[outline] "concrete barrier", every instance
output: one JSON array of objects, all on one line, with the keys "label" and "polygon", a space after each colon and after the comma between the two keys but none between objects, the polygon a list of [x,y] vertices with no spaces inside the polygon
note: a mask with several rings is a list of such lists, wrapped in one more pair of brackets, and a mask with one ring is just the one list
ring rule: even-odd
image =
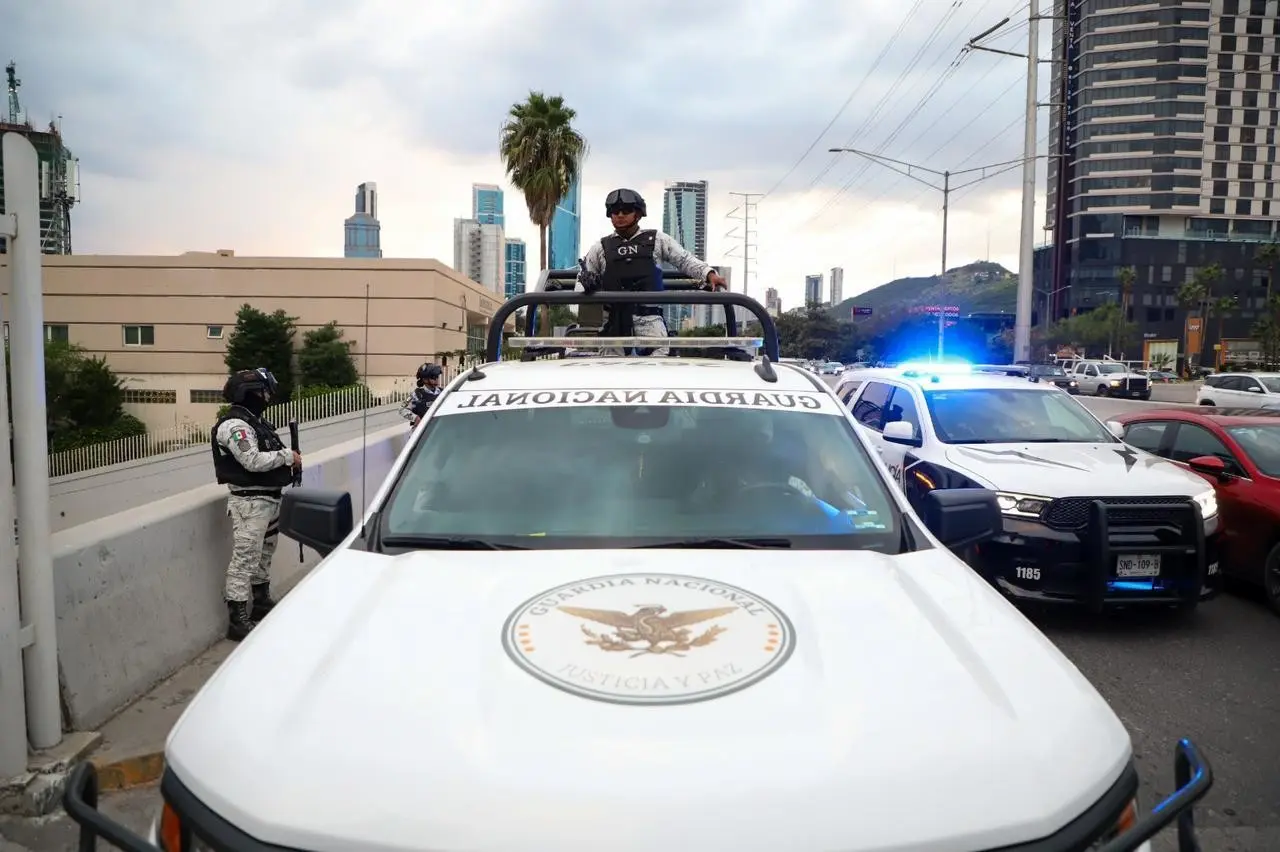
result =
[{"label": "concrete barrier", "polygon": [[[208,648],[226,632],[223,583],[231,545],[225,486],[210,484],[54,534],[53,547],[59,660],[64,703],[73,729],[92,730]],[[374,496],[406,443],[409,427],[403,423],[369,435],[365,454],[360,437],[308,454],[303,485],[350,490],[357,512],[363,512],[363,495]],[[295,584],[319,558],[310,550],[300,565],[296,542],[282,537],[272,564],[273,587],[278,594]],[[365,458],[364,489],[361,482],[362,454]]]}]

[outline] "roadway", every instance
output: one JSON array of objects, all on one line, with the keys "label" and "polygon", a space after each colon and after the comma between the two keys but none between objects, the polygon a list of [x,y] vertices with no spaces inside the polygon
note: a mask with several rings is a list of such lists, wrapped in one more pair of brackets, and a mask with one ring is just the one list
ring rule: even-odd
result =
[{"label": "roadway", "polygon": [[[1280,709],[1280,620],[1249,594],[1228,594],[1199,608],[1189,619],[1165,613],[1125,612],[1099,617],[1069,612],[1027,612],[1029,616],[1081,670],[1110,703],[1129,729],[1142,779],[1142,805],[1148,808],[1172,790],[1172,750],[1179,737],[1191,737],[1211,760],[1217,781],[1196,813],[1204,852],[1261,852],[1280,849]],[[0,852],[33,852],[74,847],[74,830],[64,814],[38,821],[0,820]],[[144,830],[159,800],[153,787],[106,796],[103,807],[139,831]],[[1166,402],[1125,401],[1082,397],[1080,401],[1104,419],[1121,411],[1150,405],[1186,402],[1185,389],[1173,386]],[[1157,839],[1154,852],[1172,852],[1176,848],[1168,832]]]}]

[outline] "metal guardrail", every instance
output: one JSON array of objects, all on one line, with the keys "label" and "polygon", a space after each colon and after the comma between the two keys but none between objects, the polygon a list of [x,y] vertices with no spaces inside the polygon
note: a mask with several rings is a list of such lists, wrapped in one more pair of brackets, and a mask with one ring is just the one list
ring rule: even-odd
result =
[{"label": "metal guardrail", "polygon": [[[766,309],[757,301],[741,293],[722,291],[712,292],[703,289],[704,283],[677,273],[663,272],[663,290],[647,291],[599,291],[590,294],[577,290],[577,272],[573,270],[544,270],[535,289],[509,299],[500,307],[490,322],[486,345],[485,360],[491,362],[499,360],[503,341],[503,328],[509,317],[522,308],[528,308],[526,329],[537,328],[538,306],[601,306],[714,305],[724,309],[726,337],[738,337],[736,306],[748,311],[761,323],[764,354],[774,363],[779,359],[779,345],[776,325]],[[669,337],[667,345],[678,348],[682,345],[679,337]],[[531,340],[525,343],[526,348],[533,345]]]},{"label": "metal guardrail", "polygon": [[[207,423],[187,422],[166,429],[150,430],[144,434],[93,444],[49,454],[49,477],[54,478],[180,451],[208,444],[213,420]],[[263,416],[270,422],[283,424],[292,419],[305,423],[356,412],[402,400],[412,389],[413,379],[399,379],[391,390],[383,393],[374,393],[363,387],[344,388],[333,393],[304,398],[269,407]]]}]

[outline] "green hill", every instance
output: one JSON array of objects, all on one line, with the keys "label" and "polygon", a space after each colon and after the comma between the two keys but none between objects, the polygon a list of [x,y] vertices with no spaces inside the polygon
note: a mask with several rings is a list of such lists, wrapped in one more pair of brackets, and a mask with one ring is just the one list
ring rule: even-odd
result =
[{"label": "green hill", "polygon": [[836,319],[849,320],[853,307],[872,308],[874,317],[902,313],[914,307],[941,304],[944,299],[948,305],[958,305],[961,314],[984,312],[1016,311],[1017,276],[997,263],[977,262],[949,270],[945,296],[941,276],[901,278],[848,298],[829,310]]}]

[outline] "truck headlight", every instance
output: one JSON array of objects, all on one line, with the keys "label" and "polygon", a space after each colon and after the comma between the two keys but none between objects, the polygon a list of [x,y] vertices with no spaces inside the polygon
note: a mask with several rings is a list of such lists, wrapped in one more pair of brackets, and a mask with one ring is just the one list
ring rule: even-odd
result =
[{"label": "truck headlight", "polygon": [[1215,490],[1211,489],[1196,495],[1193,499],[1199,508],[1202,518],[1207,519],[1214,517],[1218,512],[1218,507]]},{"label": "truck headlight", "polygon": [[1003,514],[1015,517],[1030,518],[1038,518],[1050,502],[1049,498],[1036,496],[1003,492],[997,492],[997,502]]},{"label": "truck headlight", "polygon": [[1092,850],[1100,849],[1108,843],[1133,828],[1137,821],[1137,804],[1136,799],[1130,801],[1114,824],[1088,848]]},{"label": "truck headlight", "polygon": [[1119,387],[1124,383],[1120,380],[1111,380],[1109,383],[1110,387]]}]

